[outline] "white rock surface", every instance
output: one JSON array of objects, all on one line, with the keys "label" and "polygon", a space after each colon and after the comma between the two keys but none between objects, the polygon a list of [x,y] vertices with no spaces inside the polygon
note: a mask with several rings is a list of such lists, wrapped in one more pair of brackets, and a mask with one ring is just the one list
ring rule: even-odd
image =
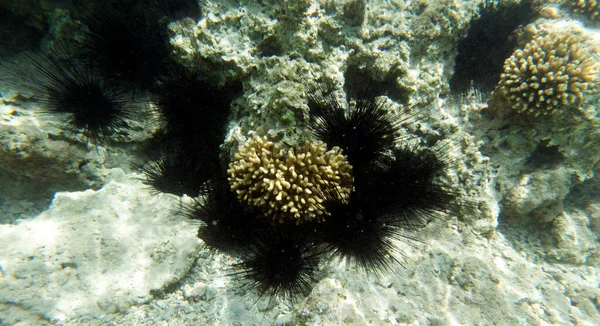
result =
[{"label": "white rock surface", "polygon": [[48,210],[34,218],[15,225],[0,225],[0,264],[2,271],[0,283],[0,319],[5,323],[34,320],[56,322],[82,315],[97,317],[110,312],[124,311],[132,305],[144,303],[152,299],[154,292],[159,292],[185,275],[197,256],[200,242],[196,237],[197,226],[174,213],[178,204],[177,200],[164,196],[152,196],[139,180],[140,175],[126,176],[120,170],[113,171],[113,180],[97,191],[88,190],[83,192],[57,193]]},{"label": "white rock surface", "polygon": [[[53,182],[63,182],[86,175],[97,184],[112,179],[100,191],[59,192],[48,211],[14,225],[0,225],[0,322],[29,324],[140,325],[460,325],[600,325],[600,183],[597,176],[600,157],[600,119],[597,110],[598,96],[589,96],[584,106],[586,117],[566,121],[512,121],[490,113],[482,99],[468,98],[464,103],[447,95],[456,48],[479,1],[374,1],[352,0],[328,1],[206,1],[199,24],[186,19],[170,24],[173,45],[181,56],[196,54],[225,68],[223,74],[244,78],[244,95],[234,102],[229,142],[243,139],[248,131],[279,136],[292,141],[302,133],[299,123],[306,110],[303,87],[321,84],[340,91],[349,67],[364,68],[365,76],[378,77],[391,73],[393,89],[407,90],[407,100],[392,107],[399,111],[409,107],[429,114],[407,127],[407,132],[426,140],[451,139],[446,145],[453,163],[444,179],[459,187],[465,204],[455,216],[444,216],[416,234],[425,243],[416,247],[403,246],[407,260],[390,275],[375,277],[338,262],[324,263],[312,294],[296,303],[235,295],[236,281],[227,276],[234,258],[198,248],[196,228],[175,213],[177,201],[151,196],[134,175],[110,174],[107,161],[65,141],[53,125],[31,118],[18,99],[0,108],[0,148],[0,167],[33,180],[46,174],[37,163],[47,164]],[[31,204],[10,199],[0,203],[0,209],[13,215],[4,221],[15,222],[15,215],[29,213]],[[564,19],[548,23],[575,27],[596,38],[597,30],[585,29],[575,22]],[[115,155],[110,164],[127,166],[126,156]],[[34,192],[37,185],[23,181],[17,185]],[[11,188],[0,185],[0,193],[12,194]],[[73,153],[62,161],[56,151]],[[88,162],[87,171],[78,171],[81,162]],[[26,126],[32,120],[36,128]],[[161,296],[151,296],[158,289]]]}]

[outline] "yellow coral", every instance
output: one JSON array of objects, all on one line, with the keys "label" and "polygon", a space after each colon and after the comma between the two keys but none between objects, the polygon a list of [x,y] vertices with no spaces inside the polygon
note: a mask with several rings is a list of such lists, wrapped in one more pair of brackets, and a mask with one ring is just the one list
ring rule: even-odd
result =
[{"label": "yellow coral", "polygon": [[537,36],[522,49],[516,50],[511,57],[506,60],[499,84],[499,91],[516,111],[536,116],[543,115],[552,115],[565,106],[576,105],[581,101],[586,90],[594,86],[597,70],[597,64],[585,46],[581,37],[567,34],[558,34],[550,33],[544,36]]},{"label": "yellow coral", "polygon": [[591,20],[597,19],[600,15],[600,2],[595,0],[571,0],[571,4],[574,8],[575,12],[583,14],[587,14]]},{"label": "yellow coral", "polygon": [[239,149],[228,169],[230,185],[240,200],[263,211],[265,215],[281,222],[288,220],[295,220],[297,224],[320,219],[328,215],[325,205],[327,194],[334,194],[344,201],[348,199],[352,189],[353,180],[351,167],[342,153],[340,148],[335,147],[328,152],[325,144],[321,142],[306,142],[303,146],[286,150],[270,141],[267,137],[261,138],[256,136]]}]

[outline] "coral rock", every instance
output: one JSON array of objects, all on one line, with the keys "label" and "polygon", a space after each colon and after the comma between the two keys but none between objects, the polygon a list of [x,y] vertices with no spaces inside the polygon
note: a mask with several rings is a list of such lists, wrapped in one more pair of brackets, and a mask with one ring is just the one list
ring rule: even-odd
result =
[{"label": "coral rock", "polygon": [[228,169],[230,184],[240,200],[263,211],[266,216],[272,217],[281,222],[288,220],[295,220],[297,224],[308,221],[318,220],[328,215],[325,208],[326,200],[333,195],[343,201],[347,200],[352,190],[353,179],[351,166],[339,148],[335,147],[328,151],[325,143],[307,141],[302,147],[283,149],[266,138],[255,137],[241,147]]},{"label": "coral rock", "polygon": [[596,61],[592,58],[581,37],[573,35],[549,33],[543,36],[537,36],[522,49],[518,49],[505,61],[504,68],[499,85],[499,91],[509,102],[512,108],[519,112],[536,116],[554,114],[564,107],[576,105],[581,101],[586,90],[594,86],[598,67]]},{"label": "coral rock", "polygon": [[583,14],[587,14],[591,20],[596,20],[600,15],[600,2],[593,0],[571,0],[571,4],[574,8],[575,12]]}]

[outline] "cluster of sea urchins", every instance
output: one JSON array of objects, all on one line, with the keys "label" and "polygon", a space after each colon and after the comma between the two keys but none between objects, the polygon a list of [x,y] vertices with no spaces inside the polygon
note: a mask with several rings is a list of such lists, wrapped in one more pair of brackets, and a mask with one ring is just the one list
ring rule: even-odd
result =
[{"label": "cluster of sea urchins", "polygon": [[[355,264],[367,272],[379,273],[390,271],[399,261],[401,250],[398,243],[413,239],[409,232],[424,225],[431,217],[449,210],[455,198],[453,191],[438,180],[446,166],[443,151],[420,147],[411,141],[402,142],[399,137],[400,123],[409,119],[391,113],[387,102],[367,90],[354,99],[354,104],[349,110],[333,96],[313,93],[308,98],[310,116],[307,126],[317,140],[326,144],[335,153],[342,153],[352,167],[353,181],[349,195],[314,188],[308,190],[326,194],[325,210],[320,205],[309,213],[323,216],[290,219],[272,218],[258,205],[253,205],[260,193],[248,197],[248,190],[240,197],[238,186],[231,186],[225,174],[209,182],[207,196],[186,209],[188,217],[204,221],[197,234],[209,247],[240,256],[241,262],[233,266],[231,274],[241,279],[240,293],[253,288],[260,295],[276,295],[293,299],[302,294],[307,294],[316,280],[319,263],[325,258],[336,257]],[[264,182],[264,177],[273,166],[262,166],[260,154],[243,158],[254,161],[258,177],[253,180],[251,172],[236,178],[245,180],[245,187],[253,187],[247,182]],[[267,144],[260,150],[270,165],[275,159],[280,164],[288,164],[285,158],[294,157],[280,154],[276,146]],[[273,205],[286,202],[271,195],[271,206],[266,206],[271,213]],[[235,158],[230,167],[239,165]],[[293,180],[279,180],[290,184]]]},{"label": "cluster of sea urchins", "polygon": [[[49,54],[40,50],[26,56],[36,72],[30,73],[10,65],[15,83],[28,86],[36,93],[44,95],[43,104],[47,112],[64,116],[66,135],[81,134],[88,143],[104,145],[128,131],[128,120],[136,118],[135,101],[148,95],[163,121],[164,128],[155,138],[149,156],[150,164],[136,164],[146,175],[145,183],[157,192],[197,198],[193,205],[184,208],[187,217],[204,222],[197,233],[207,246],[239,257],[242,261],[234,266],[231,274],[241,278],[240,290],[253,289],[261,295],[278,295],[292,299],[309,291],[316,280],[319,263],[332,256],[346,260],[369,272],[385,272],[398,262],[400,250],[396,242],[407,239],[407,231],[423,225],[430,217],[449,209],[454,198],[452,190],[441,185],[439,178],[445,167],[443,152],[400,141],[398,134],[403,118],[390,113],[388,105],[371,92],[362,92],[348,109],[334,97],[317,92],[307,97],[310,114],[308,126],[318,144],[315,150],[330,154],[332,162],[344,157],[344,194],[332,189],[320,190],[320,205],[316,213],[310,209],[295,211],[296,215],[311,211],[316,216],[297,216],[296,222],[266,218],[264,212],[241,200],[230,184],[220,148],[225,133],[231,101],[242,91],[240,82],[225,82],[215,85],[198,59],[187,67],[172,60],[165,22],[190,3],[184,0],[170,2],[158,0],[147,2],[127,0],[92,3],[89,7],[81,8],[80,20],[85,26],[83,43],[55,43]],[[353,176],[348,180],[349,164]],[[308,187],[302,191],[315,191]]]}]

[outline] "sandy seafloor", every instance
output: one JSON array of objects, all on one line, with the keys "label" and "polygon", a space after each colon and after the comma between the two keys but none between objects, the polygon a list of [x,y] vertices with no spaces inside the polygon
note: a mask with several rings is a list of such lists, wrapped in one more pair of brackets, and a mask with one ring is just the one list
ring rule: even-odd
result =
[{"label": "sandy seafloor", "polygon": [[[385,276],[368,275],[355,267],[336,260],[322,263],[318,282],[308,296],[293,303],[283,300],[236,295],[227,269],[234,260],[229,256],[211,253],[196,237],[198,225],[175,213],[189,198],[153,194],[140,180],[144,177],[132,168],[133,154],[157,127],[133,121],[124,142],[88,149],[81,140],[65,136],[55,118],[39,113],[35,94],[0,82],[0,316],[0,324],[17,325],[383,325],[600,325],[600,182],[596,176],[600,154],[600,117],[595,107],[600,98],[591,91],[582,104],[583,117],[557,120],[539,118],[513,122],[486,108],[488,94],[450,95],[448,81],[452,75],[457,42],[466,35],[469,19],[475,14],[478,1],[441,0],[435,1],[361,0],[311,1],[206,1],[200,22],[184,19],[169,24],[172,40],[180,56],[196,54],[223,65],[230,76],[243,76],[244,94],[232,104],[233,113],[226,142],[242,142],[250,131],[294,142],[300,135],[294,118],[307,110],[303,90],[307,80],[320,80],[341,90],[346,72],[355,68],[370,76],[392,74],[392,89],[404,89],[409,95],[401,106],[390,93],[391,108],[399,111],[409,107],[429,112],[405,131],[428,142],[444,138],[453,162],[444,178],[458,189],[465,206],[454,215],[442,216],[416,234],[424,242],[413,247],[401,243],[404,264]],[[558,3],[550,2],[556,18],[538,20],[551,29],[572,28],[597,41],[599,31]],[[52,2],[26,8],[4,1],[12,10],[37,11],[59,27],[69,28],[68,12],[52,10]]]}]

